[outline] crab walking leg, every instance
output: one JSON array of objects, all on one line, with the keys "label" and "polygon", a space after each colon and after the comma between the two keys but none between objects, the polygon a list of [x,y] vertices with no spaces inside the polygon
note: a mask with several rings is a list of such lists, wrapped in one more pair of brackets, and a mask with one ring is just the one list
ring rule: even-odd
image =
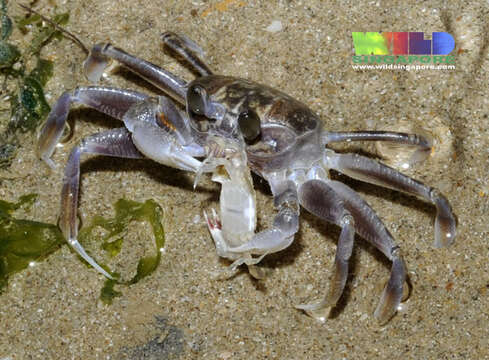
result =
[{"label": "crab walking leg", "polygon": [[104,44],[95,44],[90,52],[89,57],[85,60],[84,65],[85,74],[90,82],[95,83],[99,81],[111,58],[116,60],[130,70],[143,78],[155,86],[164,91],[173,98],[183,104],[186,94],[186,88],[187,82],[175,75],[163,69],[158,66],[147,61],[136,57],[127,53],[122,49],[115,47],[108,43]]},{"label": "crab walking leg", "polygon": [[322,137],[323,143],[327,144],[332,142],[369,141],[385,141],[420,147],[420,151],[428,151],[431,149],[432,143],[425,137],[421,135],[397,132],[381,131],[351,131],[349,132],[323,132]]},{"label": "crab walking leg", "polygon": [[65,171],[61,196],[61,208],[59,226],[65,238],[73,249],[85,260],[98,271],[107,277],[112,279],[111,275],[96,263],[85,251],[77,239],[78,231],[77,216],[78,200],[80,181],[80,158],[82,154],[94,154],[125,158],[143,158],[142,154],[138,151],[132,142],[130,133],[124,128],[118,128],[96,134],[83,139],[78,146],[73,149],[70,155],[66,166]]},{"label": "crab walking leg", "polygon": [[406,270],[404,262],[401,256],[399,246],[396,245],[391,235],[374,211],[363,199],[350,188],[342,183],[336,181],[324,180],[327,185],[333,190],[338,197],[342,200],[344,208],[348,211],[353,218],[354,222],[355,232],[372,244],[384,254],[392,263],[390,278],[383,292],[379,303],[374,313],[375,318],[381,323],[387,322],[395,313],[402,299],[403,291],[406,275]]},{"label": "crab walking leg", "polygon": [[341,296],[348,276],[348,263],[352,253],[355,231],[354,220],[350,213],[346,208],[343,200],[325,181],[319,180],[310,180],[303,183],[300,187],[298,192],[300,204],[308,211],[322,219],[341,227],[341,232],[339,237],[333,270],[333,279],[330,285],[328,294],[322,301],[315,303],[298,305],[296,308],[304,310],[314,317],[320,313],[317,311],[334,306]]},{"label": "crab walking leg", "polygon": [[435,223],[435,237],[434,246],[438,248],[451,245],[454,242],[456,234],[456,221],[450,205],[447,199],[436,189],[428,186],[401,173],[396,170],[369,158],[355,154],[338,154],[328,151],[325,156],[323,162],[327,168],[334,169],[353,178],[420,197],[432,203],[436,206],[437,212]]},{"label": "crab walking leg", "polygon": [[416,163],[426,159],[431,154],[432,144],[431,140],[421,135],[397,132],[381,131],[362,131],[340,132],[330,132],[326,131],[322,133],[322,142],[326,145],[330,143],[337,142],[366,141],[378,141],[394,143],[403,145],[414,146],[416,150],[414,152],[410,157],[409,162],[412,163]]},{"label": "crab walking leg", "polygon": [[55,148],[61,137],[66,124],[67,117],[72,103],[76,103],[83,104],[122,121],[124,113],[134,104],[147,98],[147,95],[135,91],[106,87],[91,86],[89,87],[79,87],[70,92],[65,92],[58,100],[51,110],[46,121],[41,130],[39,136],[37,150],[39,158],[46,162],[52,169],[56,166],[50,158],[54,152]]},{"label": "crab walking leg", "polygon": [[169,31],[162,34],[161,38],[164,43],[175,52],[184,58],[187,63],[197,72],[202,76],[212,75],[213,73],[205,63],[201,59],[198,55],[203,56],[204,52],[198,45],[191,40],[185,36],[177,34]]}]

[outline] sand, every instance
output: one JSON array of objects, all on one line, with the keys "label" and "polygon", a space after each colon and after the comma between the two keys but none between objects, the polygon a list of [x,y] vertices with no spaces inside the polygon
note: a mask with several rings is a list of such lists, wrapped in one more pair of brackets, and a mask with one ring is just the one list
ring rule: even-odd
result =
[{"label": "sand", "polygon": [[[84,265],[67,246],[36,265],[11,277],[7,291],[0,298],[0,359],[368,359],[372,358],[489,359],[489,267],[488,262],[489,204],[488,47],[489,5],[483,2],[401,1],[387,4],[379,1],[347,1],[330,4],[322,1],[112,1],[104,0],[76,2],[38,1],[35,8],[48,15],[55,4],[60,12],[70,11],[69,29],[89,45],[107,41],[191,80],[193,74],[162,51],[159,36],[166,29],[186,34],[205,49],[207,61],[217,73],[247,78],[274,86],[303,101],[321,116],[327,128],[334,130],[387,129],[427,131],[435,139],[434,153],[425,161],[404,172],[440,189],[449,199],[458,218],[458,238],[451,248],[433,248],[434,207],[420,200],[342,177],[372,205],[402,248],[412,285],[411,295],[397,315],[385,326],[379,326],[372,315],[389,272],[389,263],[375,250],[357,238],[345,295],[324,324],[295,309],[294,305],[318,298],[326,291],[339,231],[302,211],[300,232],[291,248],[266,258],[261,265],[272,273],[264,281],[253,280],[245,270],[229,280],[213,281],[212,274],[230,264],[219,259],[202,217],[203,209],[218,206],[219,187],[206,177],[195,193],[192,189],[193,175],[167,168],[148,160],[129,161],[96,157],[83,162],[80,214],[85,223],[95,215],[112,216],[114,203],[122,197],[138,201],[153,199],[163,207],[166,242],[161,265],[152,275],[122,292],[110,307],[98,300],[103,277]],[[456,69],[407,71],[377,70],[353,71],[351,31],[446,31],[455,37]],[[9,171],[0,172],[0,177],[16,178],[2,183],[0,198],[11,201],[26,193],[40,194],[28,218],[55,223],[57,218],[62,170],[70,148],[84,136],[117,125],[117,121],[82,107],[71,112],[77,125],[73,139],[53,155],[58,168],[52,172],[34,156],[34,140],[25,139],[24,149]],[[55,74],[46,87],[50,104],[65,91],[87,83],[82,73],[83,52],[68,40],[51,43],[42,53],[55,61]],[[151,237],[146,226],[136,225],[130,230],[121,255],[110,264],[132,270]],[[157,95],[157,90],[123,69],[115,70],[101,84],[135,89]],[[274,215],[273,202],[264,185],[257,182],[259,228],[267,227]],[[365,144],[349,144],[352,151],[376,152],[374,147]],[[100,259],[101,251],[95,244],[89,250]]]}]

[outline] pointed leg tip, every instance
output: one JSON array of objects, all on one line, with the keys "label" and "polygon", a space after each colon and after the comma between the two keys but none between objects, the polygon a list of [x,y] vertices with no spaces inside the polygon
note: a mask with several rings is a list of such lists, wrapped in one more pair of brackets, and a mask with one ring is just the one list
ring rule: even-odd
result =
[{"label": "pointed leg tip", "polygon": [[115,278],[104,269],[91,257],[87,254],[85,250],[77,240],[78,239],[69,239],[68,242],[70,245],[77,253],[80,256],[91,266],[96,270],[107,278],[111,280],[115,280]]},{"label": "pointed leg tip", "polygon": [[57,167],[57,166],[52,159],[48,158],[41,158],[41,160],[45,162],[52,171],[55,171]]},{"label": "pointed leg tip", "polygon": [[455,242],[456,234],[456,220],[452,217],[438,217],[435,221],[435,236],[434,247],[437,248],[447,247],[451,245]]},{"label": "pointed leg tip", "polygon": [[45,150],[43,146],[39,145],[39,146],[36,150],[36,154],[37,158],[43,162],[48,165],[48,166],[51,170],[55,170],[57,166],[51,158],[51,157],[54,152],[54,145],[51,150]]},{"label": "pointed leg tip", "polygon": [[233,270],[228,267],[227,268],[211,272],[210,275],[210,279],[213,281],[223,281],[228,280],[234,276],[238,273],[238,269]]},{"label": "pointed leg tip", "polygon": [[406,267],[398,249],[393,251],[393,261],[390,278],[382,293],[380,301],[374,313],[374,316],[378,321],[382,325],[388,322],[396,313],[402,300],[405,295],[406,285]]},{"label": "pointed leg tip", "polygon": [[309,303],[295,305],[296,309],[302,310],[312,317],[316,317],[316,315],[312,315],[309,313],[314,313],[318,312],[320,313],[328,309],[335,307],[340,297],[341,297],[343,288],[339,291],[332,291],[322,300]]},{"label": "pointed leg tip", "polygon": [[384,292],[378,305],[374,313],[374,317],[380,325],[385,325],[391,319],[395,316],[400,306],[401,300],[403,296],[403,290],[401,290],[399,295],[399,292],[393,292],[385,291]]},{"label": "pointed leg tip", "polygon": [[379,326],[383,326],[387,324],[391,318],[396,314],[394,312],[394,314],[387,316],[380,317],[378,316],[373,315],[376,319]]},{"label": "pointed leg tip", "polygon": [[260,267],[253,265],[248,265],[248,269],[251,276],[257,280],[262,280],[269,276],[270,271],[262,267]]},{"label": "pointed leg tip", "polygon": [[232,272],[235,272],[240,266],[247,263],[247,259],[245,258],[240,258],[236,260],[227,268]]},{"label": "pointed leg tip", "polygon": [[295,305],[294,307],[299,310],[303,311],[309,316],[323,323],[327,320],[330,306],[326,305],[322,302],[315,302],[317,303],[301,304]]},{"label": "pointed leg tip", "polygon": [[57,167],[55,162],[49,158],[47,157],[42,157],[42,156],[38,158],[47,165],[51,171],[55,171]]},{"label": "pointed leg tip", "polygon": [[101,79],[103,75],[106,68],[108,67],[109,63],[105,58],[99,56],[95,56],[91,53],[85,61],[84,60],[83,66],[84,72],[86,77],[90,82],[94,84],[98,83]]},{"label": "pointed leg tip", "polygon": [[377,308],[374,313],[374,317],[377,321],[379,325],[385,325],[397,312],[397,307],[392,307],[384,304],[380,304]]},{"label": "pointed leg tip", "polygon": [[324,300],[301,304],[295,305],[295,308],[301,310],[308,312],[306,311],[315,311],[327,309],[334,306],[336,304],[331,302],[327,300],[329,299],[324,299]]},{"label": "pointed leg tip", "polygon": [[457,219],[446,197],[444,196],[435,189],[433,189],[430,194],[430,196],[437,209],[437,212],[435,222],[435,239],[434,246],[437,248],[449,246],[454,243],[456,236]]}]

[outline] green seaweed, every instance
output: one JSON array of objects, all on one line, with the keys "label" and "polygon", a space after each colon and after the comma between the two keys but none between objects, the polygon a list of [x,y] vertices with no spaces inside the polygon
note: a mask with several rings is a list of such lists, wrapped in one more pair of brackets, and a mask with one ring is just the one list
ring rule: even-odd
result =
[{"label": "green seaweed", "polygon": [[0,69],[10,69],[19,59],[21,55],[20,51],[17,48],[17,47],[2,40],[0,40]]},{"label": "green seaweed", "polygon": [[52,77],[54,68],[54,64],[52,61],[40,58],[38,58],[37,61],[36,66],[27,77],[33,79],[38,82],[41,87],[45,86],[50,78]]},{"label": "green seaweed", "polygon": [[8,127],[8,132],[12,133],[19,130],[22,133],[34,131],[51,110],[45,98],[43,88],[47,81],[52,76],[53,68],[53,62],[39,58],[36,66],[31,73],[24,77],[17,96],[11,97],[11,118]]},{"label": "green seaweed", "polygon": [[20,197],[16,203],[11,203],[6,201],[0,200],[0,294],[6,285],[9,276],[28,267],[31,262],[40,261],[61,247],[65,242],[61,233],[56,225],[13,217],[13,212],[23,207],[27,209],[31,206],[37,197],[36,193]]},{"label": "green seaweed", "polygon": [[117,283],[117,281],[108,279],[105,282],[100,294],[100,300],[107,305],[111,305],[115,297],[119,297],[123,294],[122,293],[114,289],[114,287]]},{"label": "green seaweed", "polygon": [[[113,290],[114,284],[127,285],[131,285],[136,283],[153,272],[157,267],[161,259],[161,250],[164,245],[164,230],[161,222],[163,214],[161,207],[153,200],[148,200],[143,203],[123,199],[119,199],[115,205],[115,217],[110,219],[106,219],[100,216],[94,217],[89,226],[82,228],[79,235],[79,241],[82,243],[89,240],[102,242],[101,248],[107,252],[110,257],[113,257],[120,253],[124,236],[127,232],[131,222],[138,221],[145,221],[149,223],[153,231],[155,243],[155,255],[151,256],[143,257],[139,260],[136,273],[134,277],[128,281],[116,280],[118,281],[107,280],[101,292],[100,299],[105,303],[109,305],[114,297],[119,293]],[[97,239],[92,235],[94,230],[99,227],[105,230],[106,234]],[[119,274],[113,273],[114,278],[119,279]],[[108,266],[101,265],[106,269]]]},{"label": "green seaweed", "polygon": [[2,40],[6,40],[11,35],[12,31],[12,22],[7,13],[7,5],[5,0],[2,0],[0,4],[0,21],[1,25],[0,38]]},{"label": "green seaweed", "polygon": [[[34,35],[31,43],[28,50],[29,54],[39,54],[43,46],[49,42],[52,38],[56,38],[60,39],[62,37],[62,33],[51,25],[45,26],[44,25],[41,19],[34,23],[36,26],[36,31]],[[69,18],[69,13],[64,13],[55,15],[51,20],[58,25],[67,25]],[[21,30],[25,31],[26,29],[25,25],[20,25]]]},{"label": "green seaweed", "polygon": [[11,68],[20,57],[20,51],[13,45],[7,42],[12,32],[12,21],[9,17],[7,13],[7,8],[6,1],[2,0],[0,3],[0,22],[1,26],[0,33],[0,69]]},{"label": "green seaweed", "polygon": [[15,157],[16,156],[17,148],[16,144],[3,140],[3,137],[0,136],[0,168],[5,168],[9,166],[12,161]]},{"label": "green seaweed", "polygon": [[[15,19],[16,26],[24,34],[32,31],[32,40],[27,49],[20,50],[8,41],[13,29],[12,21],[8,15],[6,0],[0,0],[0,75],[5,76],[4,89],[8,88],[10,117],[4,133],[0,134],[0,168],[8,167],[18,152],[20,146],[17,133],[33,133],[49,112],[50,108],[45,98],[43,87],[53,75],[53,62],[42,58],[40,54],[43,47],[53,39],[64,36],[57,25],[67,25],[70,14],[57,14],[46,23],[43,16],[32,13],[28,16]],[[0,200],[0,292],[10,275],[27,267],[30,262],[44,258],[65,243],[57,226],[29,220],[17,219],[11,216],[13,211],[32,202],[35,197],[30,195],[22,198],[16,203],[10,203]],[[131,221],[147,221],[151,226],[154,234],[156,251],[154,256],[149,256],[139,259],[136,275],[128,281],[106,281],[100,297],[103,302],[110,304],[113,298],[121,294],[114,289],[114,285],[131,285],[152,273],[159,264],[161,257],[160,249],[164,246],[164,232],[161,224],[162,210],[152,199],[142,203],[121,199],[115,204],[116,216],[112,219],[105,219],[99,216],[94,218],[90,226],[81,230],[79,237],[81,241],[89,237],[95,227],[101,227],[109,232],[103,239],[102,248],[111,256],[116,256],[121,250],[124,236]],[[29,72],[26,65],[32,63],[31,59],[37,60],[35,68]],[[76,37],[68,36],[73,40],[86,49]],[[2,109],[0,114],[6,110]]]},{"label": "green seaweed", "polygon": [[[32,32],[32,39],[27,48],[20,50],[8,41],[13,29],[12,22],[7,12],[7,5],[5,0],[0,0],[0,74],[5,77],[4,88],[9,88],[8,94],[10,118],[0,118],[1,121],[8,122],[4,133],[0,134],[0,168],[5,168],[9,166],[18,152],[19,145],[18,133],[33,133],[49,113],[50,108],[46,100],[43,88],[52,76],[53,72],[53,62],[42,58],[41,53],[42,48],[54,38],[60,39],[63,35],[59,29],[43,20],[41,16],[35,14],[15,19],[16,26],[24,34]],[[69,13],[55,14],[51,20],[54,25],[67,25],[69,18]],[[30,71],[26,65],[32,63],[31,59],[35,59],[36,67]]]},{"label": "green seaweed", "polygon": [[[135,276],[128,281],[116,280],[106,280],[100,294],[100,300],[106,304],[111,304],[114,297],[121,296],[121,292],[114,289],[114,285],[124,285],[128,286],[136,283],[153,272],[159,264],[161,257],[161,249],[164,245],[164,230],[162,224],[162,208],[153,200],[148,200],[143,203],[122,199],[115,203],[115,218],[107,219],[100,216],[95,216],[89,226],[81,229],[79,236],[80,242],[102,240],[102,248],[112,257],[118,254],[121,250],[124,237],[133,221],[145,221],[149,223],[153,231],[155,242],[155,255],[140,258]],[[0,294],[7,284],[8,277],[28,267],[30,263],[42,260],[66,243],[60,230],[56,225],[29,220],[19,219],[13,216],[14,212],[22,208],[27,212],[37,198],[36,194],[22,195],[16,203],[0,200]],[[97,226],[106,230],[108,234],[99,239],[92,236],[93,231]],[[114,278],[119,279],[119,274],[113,273]]]}]

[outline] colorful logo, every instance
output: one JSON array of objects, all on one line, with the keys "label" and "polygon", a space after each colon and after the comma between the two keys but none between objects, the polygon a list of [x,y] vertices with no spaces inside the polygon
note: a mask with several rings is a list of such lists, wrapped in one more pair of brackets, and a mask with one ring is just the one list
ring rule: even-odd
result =
[{"label": "colorful logo", "polygon": [[454,49],[455,45],[454,37],[446,32],[432,32],[432,40],[424,40],[424,32],[352,32],[353,42],[356,55],[448,55]]}]

